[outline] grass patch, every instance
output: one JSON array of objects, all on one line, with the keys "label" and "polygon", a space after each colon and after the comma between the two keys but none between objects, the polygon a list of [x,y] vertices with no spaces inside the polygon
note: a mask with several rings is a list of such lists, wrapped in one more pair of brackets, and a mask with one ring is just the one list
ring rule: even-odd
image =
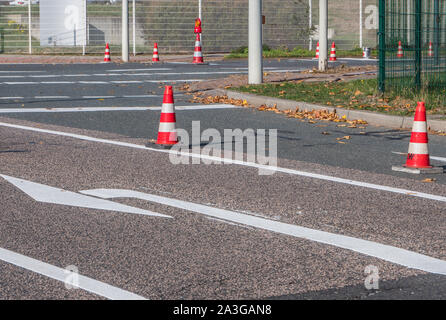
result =
[{"label": "grass patch", "polygon": [[[297,48],[297,47],[291,50],[284,48],[272,49],[265,45],[263,47],[263,58],[301,58],[306,57],[311,58],[315,57],[315,50],[311,51],[307,49]],[[362,57],[363,52],[361,48],[357,48],[349,50],[336,50],[337,57]],[[242,47],[232,51],[232,52],[225,56],[225,59],[229,59],[248,58],[248,47]],[[372,56],[377,56],[377,50],[373,49],[371,53]],[[329,52],[328,55],[329,58]]]},{"label": "grass patch", "polygon": [[443,89],[428,93],[424,92],[417,93],[410,90],[402,92],[387,92],[384,96],[379,93],[376,79],[370,79],[366,80],[357,80],[345,82],[331,82],[305,83],[285,82],[278,84],[269,84],[245,86],[233,89],[238,91],[273,97],[305,102],[333,107],[362,110],[374,111],[396,115],[413,115],[418,101],[425,101],[428,114],[446,114],[446,89]]}]

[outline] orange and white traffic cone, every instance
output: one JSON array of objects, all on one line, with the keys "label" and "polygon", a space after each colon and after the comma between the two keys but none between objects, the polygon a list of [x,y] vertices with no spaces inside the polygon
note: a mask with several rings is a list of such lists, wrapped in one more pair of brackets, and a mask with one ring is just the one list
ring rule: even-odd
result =
[{"label": "orange and white traffic cone", "polygon": [[107,43],[106,46],[105,51],[104,62],[111,62],[110,53],[109,43]]},{"label": "orange and white traffic cone", "polygon": [[199,33],[197,33],[196,38],[194,54],[193,61],[194,64],[199,64],[204,63],[202,52],[201,42]]},{"label": "orange and white traffic cone", "polygon": [[159,61],[158,48],[157,43],[154,43],[153,55],[152,62],[159,62],[160,60]]},{"label": "orange and white traffic cone", "polygon": [[319,42],[317,42],[316,51],[316,59],[320,58],[319,57]]},{"label": "orange and white traffic cone", "polygon": [[164,94],[159,127],[158,136],[156,144],[160,145],[169,146],[176,144],[178,142],[176,130],[175,125],[176,121],[174,103],[173,91],[172,86],[166,86]]},{"label": "orange and white traffic cone", "polygon": [[402,58],[404,56],[403,51],[402,45],[400,40],[399,42],[398,45],[397,57],[400,58]]},{"label": "orange and white traffic cone", "polygon": [[428,56],[431,57],[435,56],[434,55],[433,49],[432,42],[429,42]]},{"label": "orange and white traffic cone", "polygon": [[392,170],[413,173],[443,173],[443,167],[434,167],[430,165],[430,159],[428,149],[428,138],[425,103],[423,102],[418,102],[415,113],[409,148],[405,165],[401,167],[393,165]]},{"label": "orange and white traffic cone", "polygon": [[336,58],[336,51],[335,42],[333,42],[332,45],[330,55],[329,61],[334,61],[338,60]]}]

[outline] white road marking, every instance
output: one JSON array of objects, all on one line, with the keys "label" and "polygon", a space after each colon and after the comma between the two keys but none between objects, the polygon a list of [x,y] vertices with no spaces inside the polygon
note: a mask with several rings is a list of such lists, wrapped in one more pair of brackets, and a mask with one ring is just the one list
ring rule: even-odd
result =
[{"label": "white road marking", "polygon": [[7,75],[4,76],[0,75],[0,78],[25,78],[25,76],[17,76],[13,75],[12,77],[11,75],[5,76]]},{"label": "white road marking", "polygon": [[153,152],[166,153],[171,153],[175,155],[208,160],[211,161],[244,166],[254,168],[276,172],[278,172],[310,178],[355,186],[380,191],[384,191],[414,197],[438,201],[442,202],[446,202],[446,197],[399,188],[358,181],[331,176],[297,170],[293,169],[263,165],[255,163],[198,154],[151,148],[140,145],[124,142],[110,140],[81,135],[58,131],[36,128],[0,122],[0,126],[8,127],[12,128],[55,135],[73,138],[81,140],[106,144],[130,148],[145,150]]},{"label": "white road marking", "polygon": [[200,82],[208,79],[180,79],[178,80],[144,80],[144,82],[149,83],[166,83],[183,82]]},{"label": "white road marking", "polygon": [[47,71],[0,71],[0,73],[42,73]]},{"label": "white road marking", "polygon": [[[438,160],[436,161],[446,162],[446,158],[442,157],[432,156],[428,157],[432,160]],[[392,151],[392,153],[402,155],[407,156],[407,153],[397,152]]]},{"label": "white road marking", "polygon": [[67,99],[71,97],[67,96],[36,96],[33,98],[38,99]]},{"label": "white road marking", "polygon": [[57,84],[72,84],[76,82],[66,81],[41,81],[43,82],[38,82],[36,83],[43,84],[52,84],[50,85]]},{"label": "white road marking", "polygon": [[141,71],[164,71],[173,70],[170,68],[146,68],[144,69],[123,69],[107,70],[109,72],[124,72]]},{"label": "white road marking", "polygon": [[143,83],[143,81],[133,80],[122,80],[120,81],[111,81],[111,83],[119,84],[123,84],[138,83]]},{"label": "white road marking", "polygon": [[97,189],[91,190],[79,191],[81,193],[107,199],[114,198],[134,198],[153,202],[197,213],[219,219],[274,232],[338,247],[381,259],[393,263],[406,267],[432,273],[446,275],[446,261],[438,259],[400,248],[375,242],[299,226],[263,218],[208,206],[160,196],[130,190],[110,189]]},{"label": "white road marking", "polygon": [[0,174],[1,177],[38,202],[77,207],[108,211],[128,213],[149,216],[167,218],[173,218],[169,216],[117,203],[110,201],[94,198],[57,188],[37,183]]},{"label": "white road marking", "polygon": [[107,84],[110,82],[98,81],[79,81],[76,83],[85,84]]},{"label": "white road marking", "polygon": [[39,82],[4,82],[4,84],[13,85],[20,85],[31,84],[31,85],[35,84],[39,84]]},{"label": "white road marking", "polygon": [[0,100],[13,100],[20,99],[24,99],[24,97],[0,97]]},{"label": "white road marking", "polygon": [[[121,111],[160,111],[162,107],[73,107],[71,108],[8,108],[0,109],[0,114],[21,113],[54,113],[77,112],[98,112]],[[174,110],[178,111],[206,110],[227,109],[238,108],[232,105],[220,104],[222,105],[205,105],[183,106],[176,106]]]},{"label": "white road marking", "polygon": [[84,96],[81,98],[88,99],[105,99],[116,98],[116,96]]},{"label": "white road marking", "polygon": [[[5,262],[36,273],[61,282],[66,282],[67,276],[66,270],[44,262],[25,256],[3,248],[0,248],[0,260]],[[94,294],[113,300],[146,300],[145,298],[130,292],[93,279],[82,275],[78,275],[78,286],[79,288]]]}]

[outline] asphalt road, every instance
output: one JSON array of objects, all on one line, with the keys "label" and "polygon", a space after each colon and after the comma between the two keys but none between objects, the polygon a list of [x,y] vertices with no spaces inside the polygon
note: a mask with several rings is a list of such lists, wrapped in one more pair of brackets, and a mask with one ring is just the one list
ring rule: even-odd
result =
[{"label": "asphalt road", "polygon": [[[444,299],[446,295],[445,205],[446,191],[444,175],[436,175],[436,183],[421,183],[422,177],[390,171],[391,165],[403,163],[408,144],[409,133],[383,127],[347,128],[328,123],[309,123],[247,108],[192,106],[188,96],[176,95],[176,106],[190,106],[177,111],[177,127],[191,131],[191,121],[200,121],[201,129],[278,129],[278,171],[269,175],[259,175],[259,166],[244,163],[218,164],[192,163],[192,156],[188,164],[173,164],[166,150],[144,145],[157,134],[159,110],[124,110],[131,107],[160,107],[163,83],[210,79],[246,71],[246,61],[232,61],[200,66],[177,64],[144,65],[140,64],[54,65],[49,66],[33,65],[0,66],[1,97],[0,116],[0,201],[2,205],[0,241],[0,299],[100,299],[117,297],[163,299]],[[269,71],[307,69],[314,61],[272,60],[265,63]],[[63,271],[69,266],[79,271],[81,289],[67,289],[64,284],[70,274]],[[444,157],[445,137],[430,136],[431,156]],[[367,270],[377,270],[379,289],[366,289]],[[114,107],[120,110],[85,112],[87,107]],[[336,137],[352,136],[345,144],[338,143]],[[52,112],[58,108],[74,108],[73,112]],[[31,108],[43,108],[42,112],[25,112]],[[112,286],[103,290],[103,283]]]}]

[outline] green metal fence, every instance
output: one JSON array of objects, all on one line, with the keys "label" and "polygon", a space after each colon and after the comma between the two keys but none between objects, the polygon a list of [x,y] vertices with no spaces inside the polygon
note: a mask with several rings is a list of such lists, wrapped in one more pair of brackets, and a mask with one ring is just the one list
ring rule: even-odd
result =
[{"label": "green metal fence", "polygon": [[445,90],[446,86],[446,0],[379,0],[379,88],[382,93],[388,89],[397,90],[414,90],[423,89],[428,91],[435,90]]}]

